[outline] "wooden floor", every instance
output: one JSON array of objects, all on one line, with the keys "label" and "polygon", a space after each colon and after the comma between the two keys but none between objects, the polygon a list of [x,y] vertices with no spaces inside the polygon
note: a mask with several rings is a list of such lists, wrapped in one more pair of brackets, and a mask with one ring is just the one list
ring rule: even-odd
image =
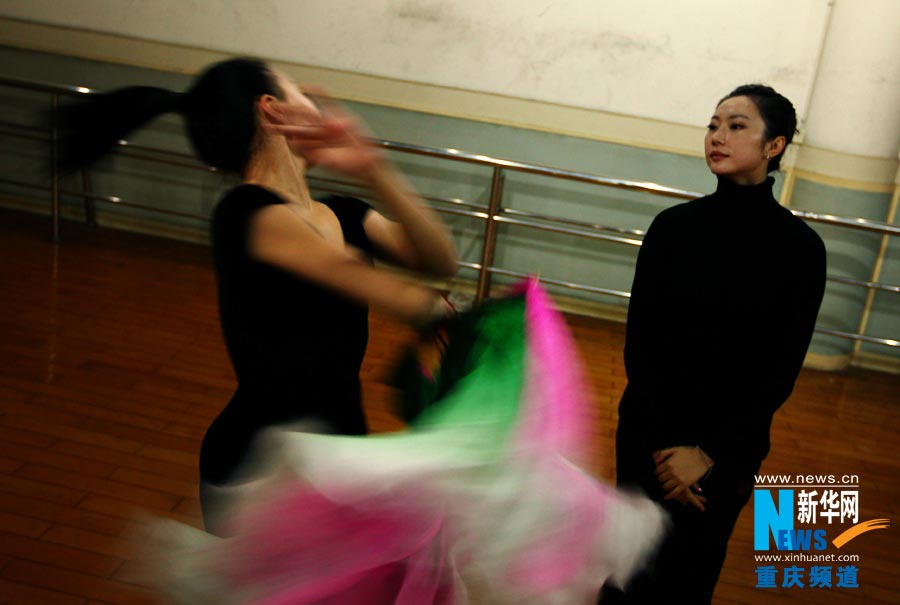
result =
[{"label": "wooden floor", "polygon": [[[145,604],[166,602],[147,585],[136,557],[142,526],[138,510],[156,511],[198,525],[197,454],[204,430],[230,396],[234,381],[219,332],[208,248],[64,223],[62,245],[48,243],[48,219],[0,210],[0,604]],[[900,377],[852,370],[841,373],[803,372],[793,397],[777,416],[773,431],[773,450],[763,470],[768,473],[859,474],[860,519],[898,518],[900,495]],[[741,516],[717,593],[716,603],[900,603],[900,541],[897,527],[865,533],[843,549],[860,555],[858,588],[756,589],[752,505]],[[597,413],[595,474],[612,480],[615,407],[626,382],[622,362],[623,326],[585,318],[570,319],[592,378]],[[390,390],[379,382],[411,332],[374,315],[370,349],[363,369],[367,408],[374,430],[392,430],[401,426],[389,413]]]}]

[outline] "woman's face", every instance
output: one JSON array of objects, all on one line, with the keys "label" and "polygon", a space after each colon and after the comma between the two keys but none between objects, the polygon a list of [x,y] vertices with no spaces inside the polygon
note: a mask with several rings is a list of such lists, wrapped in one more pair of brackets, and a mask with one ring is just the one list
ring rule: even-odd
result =
[{"label": "woman's face", "polygon": [[708,166],[715,175],[725,177],[738,184],[755,184],[764,181],[768,173],[768,160],[765,153],[775,154],[776,148],[765,137],[765,124],[754,102],[746,96],[737,96],[725,100],[717,108],[710,121],[705,139],[705,155]]}]

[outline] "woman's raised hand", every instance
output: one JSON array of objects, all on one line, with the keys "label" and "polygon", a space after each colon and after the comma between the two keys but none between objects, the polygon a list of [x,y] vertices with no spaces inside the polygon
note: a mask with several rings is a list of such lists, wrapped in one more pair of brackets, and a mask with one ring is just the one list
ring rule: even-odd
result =
[{"label": "woman's raised hand", "polygon": [[285,137],[292,152],[313,164],[352,176],[363,177],[378,165],[382,157],[381,151],[368,140],[369,133],[358,119],[348,113],[336,102],[323,93],[317,92],[316,97],[323,105],[321,110],[310,103],[289,103],[274,101],[262,105],[266,119],[263,124],[265,131]]}]

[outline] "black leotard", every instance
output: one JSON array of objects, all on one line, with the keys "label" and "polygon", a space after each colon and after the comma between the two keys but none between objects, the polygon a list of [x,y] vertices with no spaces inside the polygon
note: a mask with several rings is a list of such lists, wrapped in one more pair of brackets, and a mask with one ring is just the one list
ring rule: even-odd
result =
[{"label": "black leotard", "polygon": [[[218,285],[220,317],[224,339],[238,379],[238,388],[231,400],[207,431],[200,452],[200,476],[205,483],[220,484],[229,482],[245,456],[256,432],[269,425],[302,420],[321,422],[332,432],[344,434],[365,434],[367,429],[361,404],[359,374],[368,339],[367,307],[250,257],[248,253],[248,229],[254,213],[265,206],[286,203],[274,193],[254,185],[242,185],[228,192],[215,209],[210,230]],[[362,224],[369,207],[357,198],[332,197],[322,200],[337,216],[347,243],[371,255],[372,249]]]}]

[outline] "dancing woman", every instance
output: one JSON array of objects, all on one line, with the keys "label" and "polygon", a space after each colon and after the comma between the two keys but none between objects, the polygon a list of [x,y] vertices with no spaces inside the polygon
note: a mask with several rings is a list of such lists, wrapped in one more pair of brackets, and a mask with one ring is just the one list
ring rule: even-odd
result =
[{"label": "dancing woman", "polygon": [[[266,426],[301,422],[327,432],[356,435],[367,433],[360,397],[359,372],[368,338],[367,315],[369,304],[409,323],[423,323],[444,313],[445,301],[428,289],[413,285],[371,264],[373,254],[435,277],[449,277],[456,271],[456,253],[446,230],[377,149],[367,143],[362,127],[335,107],[321,110],[284,74],[254,59],[235,59],[209,66],[184,94],[151,87],[130,87],[87,98],[61,110],[60,168],[73,169],[95,162],[118,141],[157,116],[171,110],[182,114],[197,157],[212,167],[239,175],[243,183],[226,193],[213,212],[211,231],[223,335],[239,382],[234,396],[208,429],[200,453],[201,502],[206,530],[218,534],[228,533],[220,522],[227,486],[240,482],[254,438]],[[318,165],[357,179],[370,188],[390,220],[359,200],[342,196],[313,201],[306,178],[307,167]]]}]

